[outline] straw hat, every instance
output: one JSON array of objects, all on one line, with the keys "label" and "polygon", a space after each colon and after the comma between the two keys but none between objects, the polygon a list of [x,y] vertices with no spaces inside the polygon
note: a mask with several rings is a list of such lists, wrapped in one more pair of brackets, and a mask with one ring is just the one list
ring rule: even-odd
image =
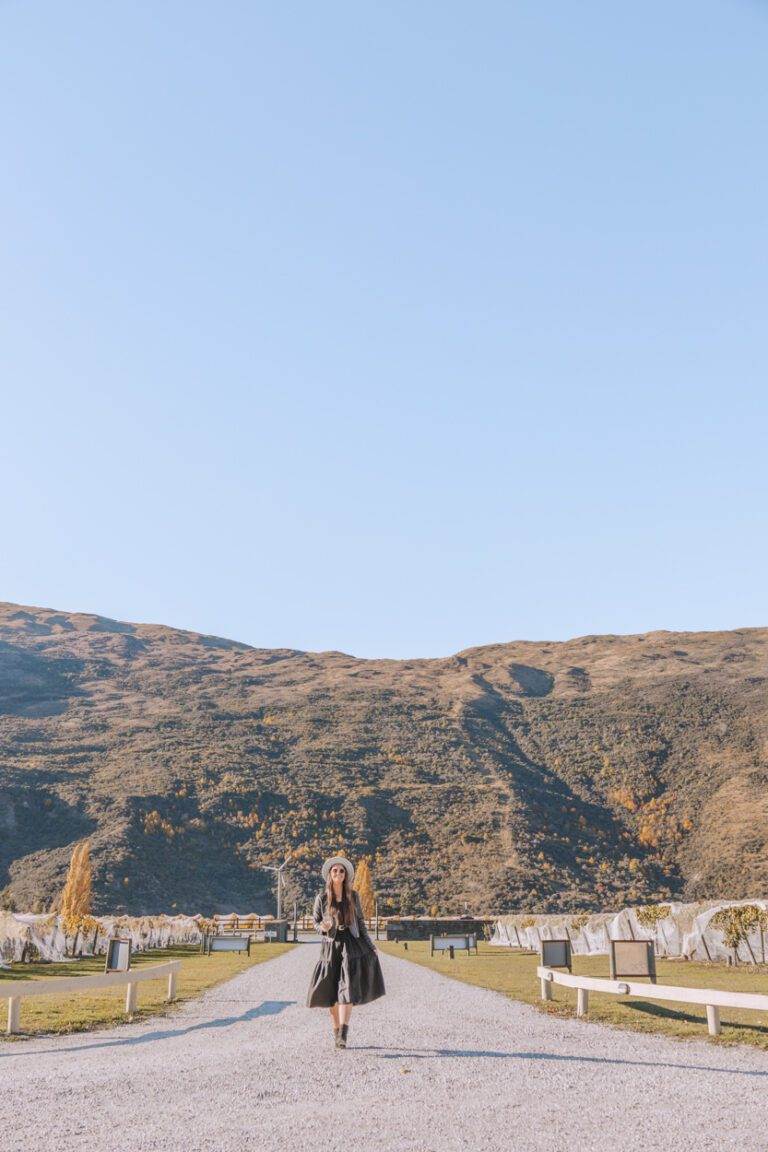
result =
[{"label": "straw hat", "polygon": [[335,856],[326,860],[322,867],[322,876],[323,880],[327,881],[331,869],[334,865],[339,864],[345,868],[350,883],[354,881],[355,870],[353,864],[347,859],[341,856]]}]

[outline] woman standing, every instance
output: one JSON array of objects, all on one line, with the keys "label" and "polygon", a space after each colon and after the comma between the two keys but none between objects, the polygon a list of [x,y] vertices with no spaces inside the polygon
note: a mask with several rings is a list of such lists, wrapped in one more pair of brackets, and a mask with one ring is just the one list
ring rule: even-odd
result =
[{"label": "woman standing", "polygon": [[314,928],[323,936],[320,958],[314,969],[307,998],[307,1007],[326,1007],[330,1009],[336,1048],[346,1048],[352,1005],[369,1003],[385,994],[384,981],[377,953],[366,926],[358,893],[353,890],[354,866],[345,857],[332,857],[323,864],[322,873],[326,888],[316,896],[313,911]]}]

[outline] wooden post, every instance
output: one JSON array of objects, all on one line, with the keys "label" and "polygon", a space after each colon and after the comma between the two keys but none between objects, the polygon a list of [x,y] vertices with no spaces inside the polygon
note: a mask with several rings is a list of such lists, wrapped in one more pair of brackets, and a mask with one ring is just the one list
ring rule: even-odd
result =
[{"label": "wooden post", "polygon": [[19,1027],[19,1019],[20,997],[9,997],[8,1004],[7,1034],[11,1035],[18,1031]]},{"label": "wooden post", "polygon": [[135,982],[129,982],[127,986],[126,997],[125,1011],[129,1018],[129,1020],[132,1019],[136,1007],[137,997],[137,986]]},{"label": "wooden post", "polygon": [[552,1000],[553,996],[552,987],[552,982],[542,977],[540,981],[541,987],[541,999],[547,1001]]},{"label": "wooden post", "polygon": [[577,988],[577,1016],[580,1017],[587,1015],[588,1011],[588,1007],[589,993],[587,988]]},{"label": "wooden post", "polygon": [[706,1005],[708,1029],[710,1035],[718,1035],[721,1033],[720,1014],[719,1006]]},{"label": "wooden post", "polygon": [[167,1000],[168,1002],[172,1002],[175,998],[176,992],[176,971],[170,972],[168,977]]}]

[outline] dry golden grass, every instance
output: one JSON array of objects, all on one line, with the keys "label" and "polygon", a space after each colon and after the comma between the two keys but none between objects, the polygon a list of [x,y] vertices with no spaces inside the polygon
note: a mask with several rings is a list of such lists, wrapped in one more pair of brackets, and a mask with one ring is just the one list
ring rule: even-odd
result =
[{"label": "dry golden grass", "polygon": [[[22,1036],[83,1031],[125,1022],[125,986],[112,989],[57,996],[25,997],[21,1000],[20,1032],[13,1037],[2,1037],[10,1041]],[[294,945],[257,943],[252,945],[250,957],[241,953],[214,953],[205,957],[197,949],[187,946],[133,954],[131,962],[134,969],[179,958],[183,962],[177,981],[176,1004],[192,999],[213,986],[229,979],[253,965],[281,955]],[[94,974],[104,972],[104,957],[65,963],[18,965],[0,972],[0,1000],[4,1009],[3,983],[12,980],[28,979],[32,981],[49,977]],[[175,1008],[165,1002],[167,983],[166,978],[138,984],[138,1006],[133,1019],[172,1013]]]},{"label": "dry golden grass", "polygon": [[[539,963],[538,955],[523,954],[481,943],[478,956],[458,953],[452,962],[446,953],[430,959],[428,942],[411,942],[406,952],[402,944],[380,942],[381,951],[431,968],[447,976],[503,993],[513,999],[523,1001],[551,1014],[575,1017],[576,991],[559,986],[554,987],[554,1002],[541,1002],[536,969]],[[589,1020],[647,1033],[657,1033],[681,1039],[708,1039],[721,1044],[745,1043],[768,1050],[768,1017],[753,1011],[721,1010],[722,1034],[717,1038],[708,1037],[705,1006],[664,1004],[635,998],[621,998],[589,992]],[[657,982],[685,987],[705,987],[768,994],[768,966],[746,966],[737,968],[680,961],[657,960]],[[609,972],[608,956],[574,956],[573,973],[608,978]]]}]

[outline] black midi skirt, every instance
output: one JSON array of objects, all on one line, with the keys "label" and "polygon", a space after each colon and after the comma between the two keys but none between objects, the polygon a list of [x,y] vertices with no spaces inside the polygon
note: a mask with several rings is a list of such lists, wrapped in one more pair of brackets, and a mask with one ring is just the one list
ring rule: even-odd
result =
[{"label": "black midi skirt", "polygon": [[384,995],[385,991],[383,976],[377,952],[348,931],[337,933],[336,939],[325,937],[322,942],[320,958],[313,971],[307,998],[307,1007],[331,1007],[337,1004],[366,1004]]}]

